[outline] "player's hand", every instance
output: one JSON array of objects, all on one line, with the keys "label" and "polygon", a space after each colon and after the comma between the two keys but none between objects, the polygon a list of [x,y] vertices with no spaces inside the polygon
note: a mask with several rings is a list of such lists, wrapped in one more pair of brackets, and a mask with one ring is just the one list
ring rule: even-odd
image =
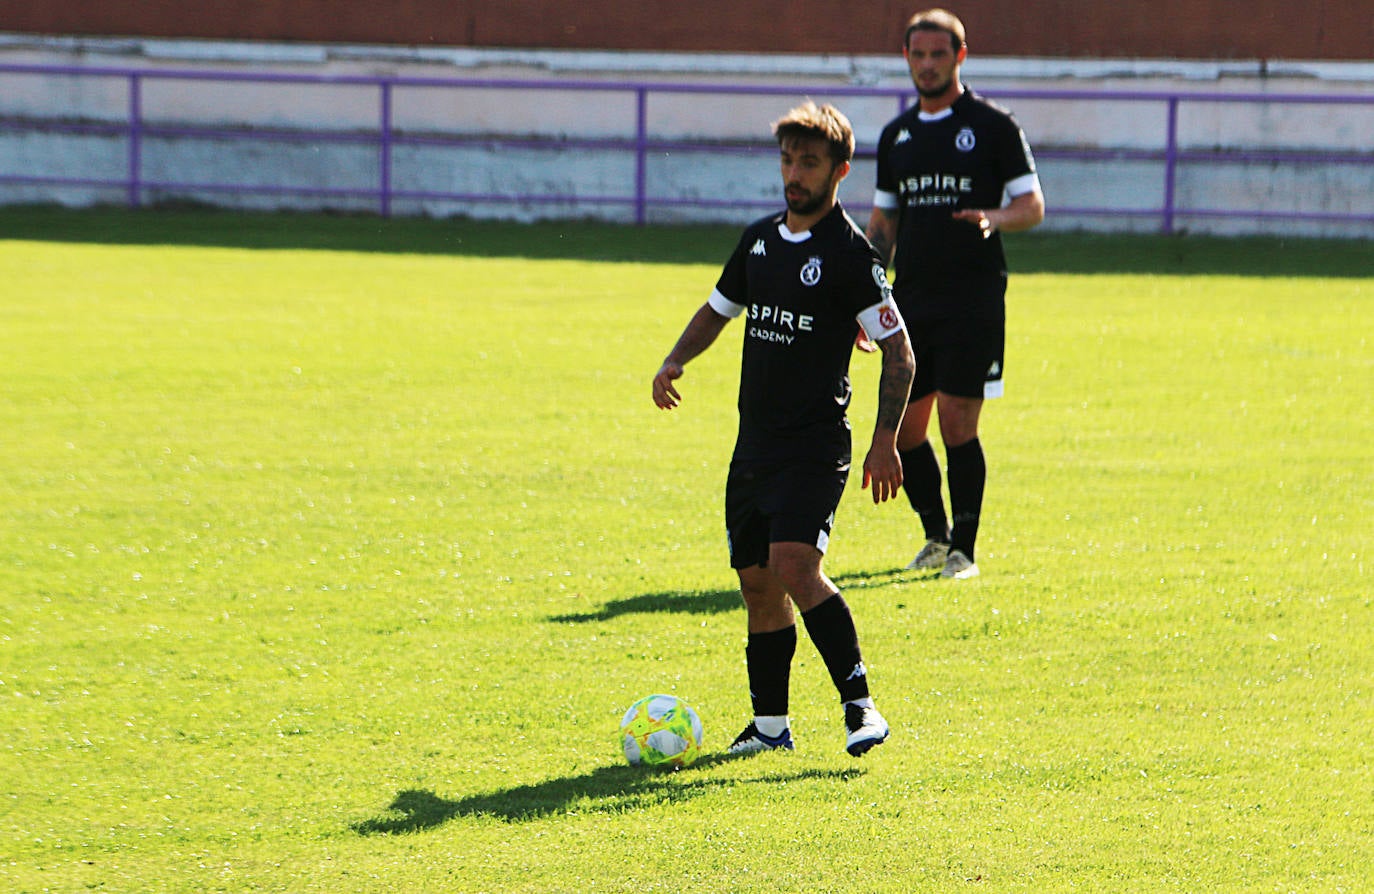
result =
[{"label": "player's hand", "polygon": [[655,403],[659,408],[669,410],[675,408],[682,398],[672,382],[683,375],[684,370],[682,365],[666,360],[653,379],[653,398]]},{"label": "player's hand", "polygon": [[972,224],[978,227],[984,239],[988,238],[996,231],[996,225],[989,217],[986,211],[978,209],[967,209],[953,212],[952,217],[957,220],[961,220]]},{"label": "player's hand", "polygon": [[861,328],[856,336],[855,347],[860,351],[866,353],[874,353],[879,350],[878,345],[871,339],[867,335],[865,331]]},{"label": "player's hand", "polygon": [[895,448],[875,448],[871,449],[865,460],[862,487],[868,489],[871,484],[873,501],[877,504],[896,497],[900,494],[903,480],[903,471],[900,458]]}]

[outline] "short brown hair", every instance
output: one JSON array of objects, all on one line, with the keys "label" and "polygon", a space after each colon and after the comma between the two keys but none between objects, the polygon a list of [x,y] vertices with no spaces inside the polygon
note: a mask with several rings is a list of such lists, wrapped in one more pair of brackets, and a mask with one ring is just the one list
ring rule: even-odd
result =
[{"label": "short brown hair", "polygon": [[850,122],[835,106],[829,104],[817,105],[810,99],[790,111],[772,124],[772,130],[780,145],[787,139],[798,138],[818,138],[827,141],[830,156],[837,163],[850,161],[854,156],[855,140]]},{"label": "short brown hair", "polygon": [[909,21],[904,34],[903,49],[909,48],[911,34],[916,31],[939,31],[949,33],[952,43],[952,47],[956,53],[965,45],[966,36],[964,26],[958,17],[943,8],[934,8],[915,13]]}]

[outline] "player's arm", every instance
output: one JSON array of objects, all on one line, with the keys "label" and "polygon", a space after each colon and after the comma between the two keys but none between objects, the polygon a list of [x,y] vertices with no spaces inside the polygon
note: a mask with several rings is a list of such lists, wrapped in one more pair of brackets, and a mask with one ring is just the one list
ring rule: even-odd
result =
[{"label": "player's arm", "polygon": [[906,330],[902,329],[876,342],[883,355],[883,366],[879,381],[878,403],[872,443],[864,464],[864,488],[872,486],[872,494],[875,504],[900,495],[903,478],[903,470],[897,448],[897,436],[907,405],[915,370],[914,357]]},{"label": "player's arm", "polygon": [[[887,207],[875,204],[866,229],[865,235],[876,250],[884,265],[890,267],[892,262],[898,221],[898,213],[895,207]],[[879,350],[875,342],[861,329],[856,339],[856,346],[861,352],[874,353]]]},{"label": "player's arm", "polygon": [[861,312],[858,318],[863,330],[876,341],[881,352],[883,365],[879,380],[879,394],[872,443],[864,464],[863,488],[871,485],[874,502],[878,503],[897,496],[902,488],[903,472],[897,449],[897,437],[907,405],[915,370],[915,362],[906,327],[887,287],[880,268],[875,264],[875,274],[885,295],[881,302]]},{"label": "player's arm", "polygon": [[898,222],[898,211],[896,207],[882,207],[875,204],[864,234],[875,248],[886,266],[891,267],[895,246]]},{"label": "player's arm", "polygon": [[653,398],[656,405],[663,409],[674,409],[682,398],[673,383],[683,375],[685,365],[706,350],[716,339],[729,321],[730,317],[717,311],[709,300],[697,310],[653,379]]},{"label": "player's arm", "polygon": [[1044,198],[1041,190],[1037,187],[1011,199],[1009,203],[999,209],[967,209],[953,212],[954,219],[966,221],[980,228],[985,238],[998,230],[1005,232],[1018,232],[1031,229],[1043,221],[1045,214]]}]

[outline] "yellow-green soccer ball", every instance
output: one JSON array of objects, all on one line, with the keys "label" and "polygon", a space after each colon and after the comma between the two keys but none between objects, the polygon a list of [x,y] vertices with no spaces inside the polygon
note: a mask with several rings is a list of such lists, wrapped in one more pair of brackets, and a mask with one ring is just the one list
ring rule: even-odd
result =
[{"label": "yellow-green soccer ball", "polygon": [[631,765],[683,767],[691,765],[699,756],[704,732],[701,721],[695,711],[682,701],[672,696],[656,694],[639,699],[626,711],[621,721],[619,732],[625,757]]}]

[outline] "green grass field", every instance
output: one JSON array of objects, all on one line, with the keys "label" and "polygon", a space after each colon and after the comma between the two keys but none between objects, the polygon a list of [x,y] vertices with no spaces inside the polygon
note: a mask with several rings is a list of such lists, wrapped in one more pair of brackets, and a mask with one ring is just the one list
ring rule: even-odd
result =
[{"label": "green grass field", "polygon": [[[732,247],[736,228],[620,228],[583,224],[505,225],[338,217],[0,210],[0,889],[16,892],[457,892],[1366,891],[1374,887],[1374,572],[1373,272],[1366,243],[1015,235],[1006,397],[988,406],[982,433],[991,470],[976,581],[948,583],[897,572],[921,544],[905,506],[874,506],[852,480],[826,563],[856,612],[876,698],[895,729],[889,742],[860,761],[844,755],[840,712],[820,661],[803,636],[792,680],[797,752],[726,761],[718,754],[747,719],[743,617],[724,549],[720,497],[733,434],[739,326],[689,368],[676,413],[654,409],[648,382]],[[624,767],[614,736],[620,712],[640,694],[678,693],[703,715],[710,758],[678,773]],[[854,428],[862,446],[871,426],[877,362],[856,356]]]}]

